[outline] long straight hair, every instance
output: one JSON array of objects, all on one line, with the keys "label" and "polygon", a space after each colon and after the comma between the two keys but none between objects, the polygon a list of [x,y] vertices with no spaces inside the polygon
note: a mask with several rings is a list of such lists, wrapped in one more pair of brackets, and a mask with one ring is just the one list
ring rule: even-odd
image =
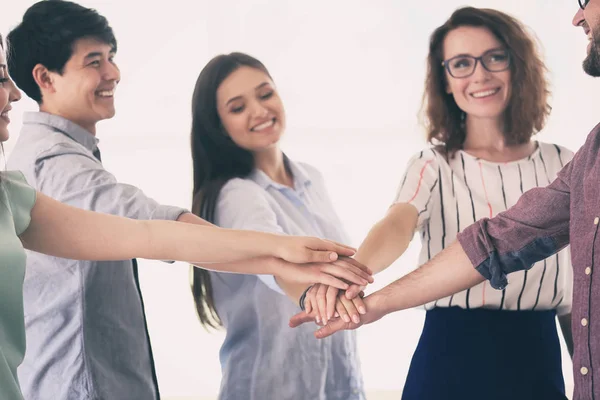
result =
[{"label": "long straight hair", "polygon": [[[215,223],[215,209],[220,191],[229,180],[237,177],[244,178],[250,174],[256,165],[251,152],[236,145],[229,137],[222,124],[218,114],[216,96],[217,90],[223,81],[240,67],[247,66],[261,71],[270,77],[268,70],[260,61],[244,53],[235,52],[230,54],[216,56],[202,70],[197,80],[193,94],[192,107],[191,149],[193,164],[193,189],[192,212],[210,222]],[[202,325],[206,327],[219,328],[222,324],[214,304],[210,273],[204,269],[192,268],[192,291],[198,315]]]}]

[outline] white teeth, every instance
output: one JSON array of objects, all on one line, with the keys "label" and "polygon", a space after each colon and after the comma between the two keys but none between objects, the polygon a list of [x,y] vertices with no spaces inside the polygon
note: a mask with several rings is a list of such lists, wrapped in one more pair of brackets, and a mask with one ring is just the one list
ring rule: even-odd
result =
[{"label": "white teeth", "polygon": [[100,97],[110,97],[114,96],[114,94],[115,90],[114,89],[112,90],[99,91],[95,93]]},{"label": "white teeth", "polygon": [[6,118],[7,116],[8,118],[8,111],[4,112],[3,111],[0,115],[0,117]]},{"label": "white teeth", "polygon": [[274,120],[270,120],[263,123],[252,128],[252,131],[259,131],[267,128],[273,125],[274,124]]},{"label": "white teeth", "polygon": [[500,89],[498,88],[499,89],[495,89],[484,91],[472,93],[471,95],[476,98],[481,98],[493,95],[497,93]]}]

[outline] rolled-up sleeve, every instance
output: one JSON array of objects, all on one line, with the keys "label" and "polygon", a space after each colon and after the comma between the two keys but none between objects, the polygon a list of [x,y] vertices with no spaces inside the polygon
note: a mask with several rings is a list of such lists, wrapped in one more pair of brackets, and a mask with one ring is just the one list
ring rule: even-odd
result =
[{"label": "rolled-up sleeve", "polygon": [[34,173],[39,190],[62,202],[78,207],[104,213],[142,220],[177,220],[181,214],[189,211],[179,207],[161,205],[138,188],[128,184],[118,182],[114,175],[104,169],[98,161],[89,155],[81,152],[77,146],[71,146],[64,144],[58,144],[37,158]]},{"label": "rolled-up sleeve", "polygon": [[570,183],[573,164],[577,160],[577,156],[561,170],[555,180],[548,187],[532,189],[525,193],[513,207],[491,219],[485,218],[480,220],[459,233],[457,238],[473,265],[490,283],[495,289],[504,289],[508,283],[507,275],[516,271],[529,269],[535,262],[542,260],[559,251],[569,244],[570,197]]},{"label": "rolled-up sleeve", "polygon": [[[216,224],[224,228],[257,231],[281,234],[286,234],[278,222],[277,216],[267,198],[265,190],[252,181],[236,178],[227,182],[221,191],[217,202],[216,211]],[[272,275],[257,275],[257,277],[271,289],[285,296],[284,291],[280,288],[275,279]]]}]

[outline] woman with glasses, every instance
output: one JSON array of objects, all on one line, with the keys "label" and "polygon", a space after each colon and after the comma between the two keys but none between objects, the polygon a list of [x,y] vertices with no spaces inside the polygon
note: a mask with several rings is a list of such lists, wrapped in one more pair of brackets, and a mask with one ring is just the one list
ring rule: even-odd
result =
[{"label": "woman with glasses", "polygon": [[[534,187],[547,185],[554,180],[558,172],[573,156],[572,152],[560,146],[532,140],[532,136],[542,129],[550,110],[544,64],[531,37],[519,21],[499,11],[467,7],[458,10],[431,35],[423,109],[430,146],[410,159],[393,204],[385,217],[373,227],[354,257],[375,272],[385,269],[403,254],[417,229],[421,235],[422,247],[419,262],[423,264],[453,242],[458,232],[483,217],[492,217],[515,204],[524,192]],[[426,318],[421,337],[411,363],[402,398],[406,400],[493,400],[566,399],[561,364],[561,352],[556,324],[558,314],[568,347],[572,349],[570,330],[571,291],[572,280],[569,249],[538,263],[528,271],[510,274],[508,287],[502,291],[492,290],[488,283],[482,283],[463,292],[425,304]],[[323,312],[315,298],[322,285],[315,285],[306,296],[305,304],[315,316]],[[345,317],[347,300],[340,293],[334,310]]]}]

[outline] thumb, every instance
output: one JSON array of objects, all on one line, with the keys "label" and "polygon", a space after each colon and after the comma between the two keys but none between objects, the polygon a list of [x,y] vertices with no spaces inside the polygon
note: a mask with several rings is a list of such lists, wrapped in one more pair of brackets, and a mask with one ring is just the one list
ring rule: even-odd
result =
[{"label": "thumb", "polygon": [[326,325],[315,332],[315,337],[318,339],[322,339],[332,335],[338,331],[343,330],[346,324],[341,317],[330,322]]},{"label": "thumb", "polygon": [[314,318],[310,316],[304,311],[301,312],[291,317],[289,321],[289,326],[293,328],[297,327],[307,322],[314,322]]}]

